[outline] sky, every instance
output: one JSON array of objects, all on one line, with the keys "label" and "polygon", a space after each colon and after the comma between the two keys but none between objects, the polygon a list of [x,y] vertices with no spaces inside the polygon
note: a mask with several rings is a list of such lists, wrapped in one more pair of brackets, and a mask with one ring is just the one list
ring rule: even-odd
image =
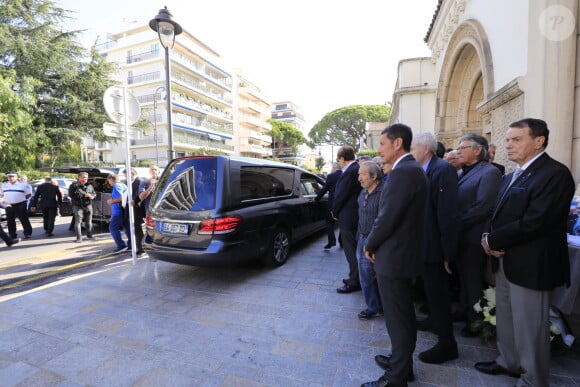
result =
[{"label": "sky", "polygon": [[165,5],[181,26],[220,54],[229,68],[241,68],[271,102],[290,100],[299,106],[305,118],[306,133],[327,113],[342,107],[352,105],[381,105],[391,101],[396,82],[398,62],[402,59],[431,55],[424,40],[438,0],[294,0],[285,2],[269,0],[166,0],[162,1],[142,0],[55,0],[56,4],[72,13],[66,28],[70,30],[85,29],[80,40],[87,48],[98,39],[100,44],[105,41],[106,33],[122,31],[129,21],[148,23]]}]

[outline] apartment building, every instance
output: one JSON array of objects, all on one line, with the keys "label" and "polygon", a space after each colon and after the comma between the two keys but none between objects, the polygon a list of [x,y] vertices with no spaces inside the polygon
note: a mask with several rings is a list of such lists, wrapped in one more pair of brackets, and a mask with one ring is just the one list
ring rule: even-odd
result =
[{"label": "apartment building", "polygon": [[[300,111],[300,107],[291,101],[281,101],[272,103],[271,108],[271,118],[274,119],[283,121],[293,126],[302,132],[307,139],[308,134],[305,131],[305,122],[303,114]],[[300,148],[298,153],[294,153],[291,147],[289,147],[285,144],[273,143],[273,155],[282,161],[296,165],[304,166],[306,159],[304,155],[305,150],[304,146]]]},{"label": "apartment building", "polygon": [[[168,161],[168,135],[167,104],[172,103],[173,142],[176,157],[210,151],[218,151],[227,154],[239,154],[235,148],[235,141],[232,93],[233,76],[226,70],[218,53],[186,31],[176,37],[174,48],[170,51],[171,87],[171,101],[167,101],[165,87],[165,53],[156,33],[147,25],[139,25],[109,36],[109,41],[96,47],[108,61],[117,63],[120,68],[114,78],[128,88],[138,100],[141,108],[141,117],[151,122],[152,128],[147,130],[135,129],[131,130],[130,151],[132,162],[149,159],[164,167]],[[87,138],[83,144],[85,161],[117,163],[126,161],[122,142],[95,142]]]},{"label": "apartment building", "polygon": [[233,116],[235,131],[235,135],[233,143],[236,154],[245,157],[263,158],[272,156],[272,137],[268,134],[272,129],[271,125],[267,122],[270,118],[270,104],[266,97],[257,85],[250,81],[247,75],[240,69],[234,70],[233,101]]}]

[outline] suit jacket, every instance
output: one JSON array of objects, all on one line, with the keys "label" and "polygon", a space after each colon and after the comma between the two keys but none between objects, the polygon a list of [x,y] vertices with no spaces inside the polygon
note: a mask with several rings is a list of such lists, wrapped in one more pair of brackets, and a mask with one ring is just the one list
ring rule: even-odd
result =
[{"label": "suit jacket", "polygon": [[367,240],[365,248],[370,252],[375,254],[375,271],[384,276],[395,278],[412,278],[418,276],[422,269],[423,263],[423,226],[428,196],[428,180],[422,168],[411,155],[406,155],[390,173],[388,179],[384,184],[379,206],[379,211]]},{"label": "suit jacket", "polygon": [[425,242],[424,246],[425,256],[425,261],[431,263],[447,261],[451,262],[456,260],[461,224],[458,201],[458,180],[455,168],[445,161],[437,157],[432,157],[426,172],[429,180],[429,197],[426,211],[425,228]]},{"label": "suit jacket", "polygon": [[342,174],[342,170],[337,170],[329,174],[326,178],[325,183],[316,197],[315,200],[318,201],[328,192],[328,207],[331,211],[333,202],[336,185],[339,179]]},{"label": "suit jacket", "polygon": [[494,162],[492,162],[491,165],[492,165],[499,169],[500,172],[503,177],[505,174],[505,166],[502,165]]},{"label": "suit jacket", "polygon": [[36,207],[40,197],[40,209],[51,208],[56,208],[62,204],[62,194],[58,186],[45,182],[38,186],[35,193],[33,198],[30,203],[30,207]]},{"label": "suit jacket", "polygon": [[357,198],[362,188],[358,180],[358,176],[359,166],[358,162],[354,162],[342,173],[337,182],[335,189],[332,207],[332,212],[335,218],[337,218],[339,222],[339,228],[347,230],[356,230],[358,226],[358,207]]},{"label": "suit jacket", "polygon": [[501,175],[498,169],[487,162],[481,161],[474,166],[468,173],[460,178],[458,184],[458,194],[462,226],[460,237],[460,244],[480,244],[482,232],[490,216],[500,188],[502,181]]},{"label": "suit jacket", "polygon": [[512,174],[505,177],[488,229],[488,242],[492,250],[504,250],[503,266],[506,277],[509,281],[520,286],[537,290],[549,290],[570,282],[570,272],[567,241],[567,222],[570,203],[574,194],[575,186],[570,170],[544,153],[530,165],[508,189]]}]

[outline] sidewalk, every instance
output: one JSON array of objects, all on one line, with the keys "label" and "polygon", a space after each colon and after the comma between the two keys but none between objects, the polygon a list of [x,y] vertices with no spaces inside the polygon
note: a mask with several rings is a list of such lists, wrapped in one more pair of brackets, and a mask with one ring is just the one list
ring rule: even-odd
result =
[{"label": "sidewalk", "polygon": [[[359,386],[362,382],[376,379],[383,372],[374,364],[373,355],[388,352],[390,345],[383,320],[360,321],[357,316],[364,303],[361,293],[337,294],[335,290],[348,269],[342,250],[323,251],[324,235],[294,250],[287,264],[277,269],[249,268],[198,268],[140,259],[135,266],[127,253],[126,260],[102,267],[96,272],[51,285],[0,303],[0,386],[338,386]],[[497,353],[494,348],[482,345],[478,338],[468,339],[459,336],[456,325],[460,359],[441,365],[430,365],[415,361],[416,382],[410,386],[512,386],[516,380],[505,376],[493,377],[479,373],[472,367],[476,361],[493,359]],[[551,385],[580,386],[580,354],[574,352],[552,361]],[[416,354],[434,344],[434,335],[419,331]]]}]

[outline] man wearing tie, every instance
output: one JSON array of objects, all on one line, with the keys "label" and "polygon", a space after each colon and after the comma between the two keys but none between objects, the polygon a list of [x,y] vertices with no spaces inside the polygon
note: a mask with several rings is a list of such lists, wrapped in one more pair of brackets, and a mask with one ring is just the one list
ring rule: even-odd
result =
[{"label": "man wearing tie", "polygon": [[508,159],[518,164],[517,172],[506,176],[493,211],[490,223],[480,242],[488,255],[495,256],[497,336],[499,355],[496,360],[476,363],[475,368],[487,374],[505,374],[519,378],[516,386],[548,386],[550,352],[549,319],[550,292],[553,288],[570,283],[570,271],[566,233],[569,205],[574,193],[574,181],[568,168],[551,158],[545,151],[548,144],[549,131],[545,122],[539,119],[527,118],[511,124],[506,134]]},{"label": "man wearing tie", "polygon": [[368,236],[364,250],[367,258],[374,263],[386,326],[392,345],[392,356],[376,355],[375,362],[386,371],[378,380],[363,384],[364,387],[407,386],[407,382],[414,379],[412,372],[412,355],[415,349],[417,334],[415,312],[413,302],[413,279],[419,275],[423,266],[423,225],[428,197],[428,181],[424,171],[409,152],[413,138],[411,128],[402,124],[394,124],[382,131],[379,152],[384,161],[394,164],[381,194],[378,214]]}]

